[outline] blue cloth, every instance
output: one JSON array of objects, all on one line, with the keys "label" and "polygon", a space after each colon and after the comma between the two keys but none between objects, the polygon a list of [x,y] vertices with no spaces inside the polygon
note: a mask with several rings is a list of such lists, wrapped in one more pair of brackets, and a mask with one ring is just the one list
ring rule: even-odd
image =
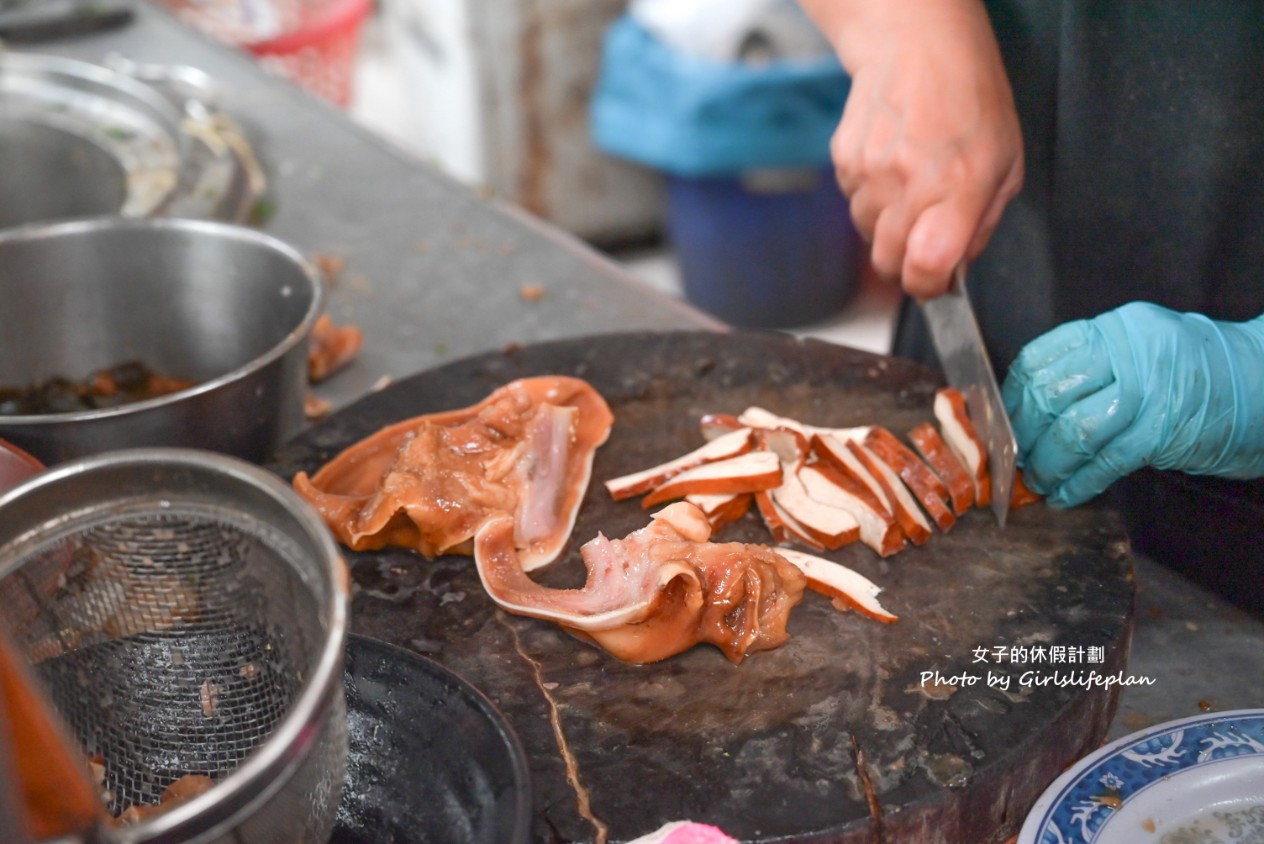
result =
[{"label": "blue cloth", "polygon": [[1002,391],[1012,420],[1025,482],[1056,506],[1072,506],[1094,497],[1119,478],[1145,466],[1234,479],[1258,478],[1264,475],[1264,316],[1243,323],[1216,322],[1200,314],[1178,312],[1138,301],[1091,319],[1066,323],[1028,343],[1011,366]]},{"label": "blue cloth", "polygon": [[833,55],[811,60],[780,60],[764,64],[720,63],[684,55],[666,45],[626,14],[610,27],[605,38],[600,79],[591,103],[591,134],[596,145],[605,152],[680,176],[723,176],[766,167],[818,167],[829,164],[829,140],[840,118],[851,83]]}]

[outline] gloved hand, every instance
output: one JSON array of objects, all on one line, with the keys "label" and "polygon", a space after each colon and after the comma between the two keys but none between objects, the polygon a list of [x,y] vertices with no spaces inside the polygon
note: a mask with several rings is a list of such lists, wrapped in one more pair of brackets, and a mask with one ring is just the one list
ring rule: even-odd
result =
[{"label": "gloved hand", "polygon": [[1064,324],[1027,344],[1013,364],[1001,391],[1014,428],[1025,482],[1055,506],[1072,506],[1094,497],[1118,479],[1144,466],[1238,479],[1264,476],[1264,316],[1242,323],[1215,322],[1199,314],[1183,314],[1146,303],[1132,303],[1094,318]]}]

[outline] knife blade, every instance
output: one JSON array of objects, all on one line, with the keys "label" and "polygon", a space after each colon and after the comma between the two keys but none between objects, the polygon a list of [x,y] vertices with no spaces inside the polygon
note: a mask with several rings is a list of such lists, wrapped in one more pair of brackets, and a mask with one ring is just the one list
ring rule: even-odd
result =
[{"label": "knife blade", "polygon": [[965,262],[956,267],[948,292],[920,304],[929,327],[931,337],[949,384],[964,395],[973,424],[986,446],[992,493],[991,508],[1000,526],[1005,525],[1015,478],[1016,442],[983,341],[976,317],[967,292]]}]

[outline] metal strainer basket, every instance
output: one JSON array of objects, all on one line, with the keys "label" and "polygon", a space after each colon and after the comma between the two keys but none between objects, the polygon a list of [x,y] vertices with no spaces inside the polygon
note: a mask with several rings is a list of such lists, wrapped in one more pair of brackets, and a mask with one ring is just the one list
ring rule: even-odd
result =
[{"label": "metal strainer basket", "polygon": [[131,807],[156,806],[169,785],[185,776],[209,777],[215,787],[133,826],[108,830],[107,840],[134,842],[325,844],[333,829],[346,767],[347,744],[342,662],[346,633],[347,579],[337,548],[319,518],[280,479],[237,459],[193,450],[143,449],[107,453],[52,469],[0,498],[0,617],[44,681],[59,714],[104,774],[103,797],[115,817]]}]

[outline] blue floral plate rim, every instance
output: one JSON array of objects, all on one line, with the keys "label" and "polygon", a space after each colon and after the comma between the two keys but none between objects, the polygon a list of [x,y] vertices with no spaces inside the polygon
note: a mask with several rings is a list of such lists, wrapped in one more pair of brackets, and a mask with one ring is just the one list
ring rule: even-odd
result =
[{"label": "blue floral plate rim", "polygon": [[1148,786],[1183,771],[1210,766],[1247,755],[1257,755],[1264,761],[1264,709],[1243,709],[1202,714],[1154,725],[1116,740],[1087,755],[1054,780],[1035,803],[1020,831],[1016,844],[1090,844],[1096,840],[1099,829],[1132,798],[1144,792]]}]

